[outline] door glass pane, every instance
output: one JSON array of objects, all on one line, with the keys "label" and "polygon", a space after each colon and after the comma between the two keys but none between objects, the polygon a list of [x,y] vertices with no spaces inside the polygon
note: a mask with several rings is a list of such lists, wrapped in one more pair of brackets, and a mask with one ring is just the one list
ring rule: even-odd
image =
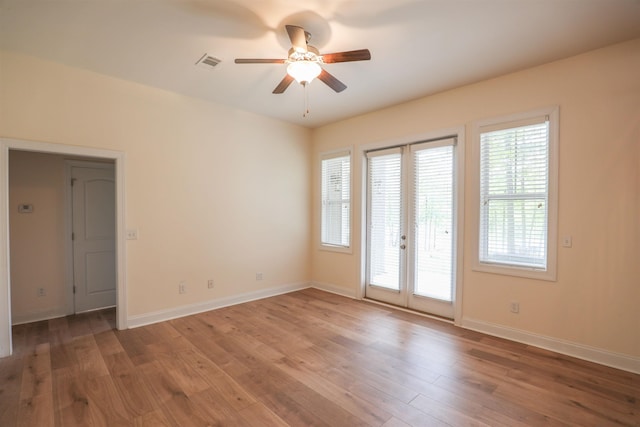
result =
[{"label": "door glass pane", "polygon": [[413,237],[415,260],[415,276],[414,294],[452,302],[453,275],[453,146],[441,146],[434,148],[427,148],[414,152],[414,215],[415,233]]},{"label": "door glass pane", "polygon": [[397,152],[392,154],[371,156],[369,160],[369,218],[370,245],[369,252],[369,278],[370,284],[400,291],[400,268],[401,256],[400,252],[401,214],[401,191],[402,187],[401,178],[401,154]]}]

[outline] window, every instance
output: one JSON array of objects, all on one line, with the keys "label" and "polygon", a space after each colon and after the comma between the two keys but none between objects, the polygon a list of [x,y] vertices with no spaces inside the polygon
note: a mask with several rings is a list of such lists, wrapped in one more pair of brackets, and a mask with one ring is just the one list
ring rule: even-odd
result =
[{"label": "window", "polygon": [[327,153],[321,156],[321,246],[338,249],[348,249],[350,245],[351,192],[351,155],[349,150],[333,153]]},{"label": "window", "polygon": [[515,120],[498,121],[478,126],[476,141],[479,167],[479,213],[477,269],[481,270],[555,280],[555,239],[556,207],[555,192],[557,177],[555,132],[557,109],[543,114],[523,116]]}]

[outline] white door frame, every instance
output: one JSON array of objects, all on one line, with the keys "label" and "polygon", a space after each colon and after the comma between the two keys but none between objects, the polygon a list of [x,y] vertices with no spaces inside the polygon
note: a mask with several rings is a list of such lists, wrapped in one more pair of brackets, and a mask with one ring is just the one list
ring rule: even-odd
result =
[{"label": "white door frame", "polygon": [[361,249],[360,254],[359,285],[357,299],[364,299],[366,290],[367,249],[367,162],[366,155],[367,151],[407,145],[420,141],[432,140],[449,137],[457,137],[457,145],[455,159],[455,166],[456,170],[455,183],[457,190],[454,210],[456,214],[454,221],[457,228],[457,237],[454,243],[454,250],[456,257],[456,267],[454,273],[455,289],[454,316],[453,323],[459,326],[462,322],[463,275],[464,235],[464,185],[465,145],[466,139],[464,126],[460,126],[412,135],[390,140],[383,140],[360,146],[358,151],[360,159],[360,180],[354,180],[356,185],[360,185],[360,215],[361,219],[360,236]]},{"label": "white door frame", "polygon": [[9,202],[9,150],[27,151],[106,159],[114,161],[115,166],[116,188],[116,273],[117,280],[116,305],[116,327],[121,330],[128,328],[126,290],[125,218],[124,170],[125,166],[125,152],[86,147],[47,143],[14,139],[0,138],[0,357],[5,357],[12,354],[11,290],[10,281]]}]

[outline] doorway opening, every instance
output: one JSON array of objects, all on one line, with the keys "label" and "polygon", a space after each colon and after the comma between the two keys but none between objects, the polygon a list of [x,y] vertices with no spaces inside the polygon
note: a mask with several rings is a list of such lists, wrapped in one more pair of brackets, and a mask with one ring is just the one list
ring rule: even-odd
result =
[{"label": "doorway opening", "polygon": [[[0,293],[0,351],[0,357],[9,356],[12,351],[11,333],[12,321],[11,298],[11,278],[10,265],[11,245],[9,227],[9,214],[20,207],[9,204],[9,159],[10,151],[56,154],[71,159],[90,159],[99,164],[110,164],[113,168],[113,180],[112,197],[115,215],[110,219],[111,223],[99,225],[103,230],[110,227],[114,230],[113,249],[111,255],[106,255],[104,250],[97,251],[102,255],[91,255],[89,262],[92,266],[94,276],[102,274],[97,272],[101,267],[95,262],[100,258],[107,258],[113,267],[112,273],[115,284],[113,304],[116,308],[116,328],[127,329],[125,275],[124,232],[124,153],[118,151],[9,139],[0,139],[0,163],[3,167],[0,171],[0,236],[3,243],[0,247]],[[101,283],[94,284],[94,292],[104,286],[104,279]],[[68,252],[68,248],[61,247],[60,251]],[[73,304],[73,312],[87,310],[77,310]],[[47,292],[38,288],[36,292]],[[104,179],[98,186],[104,186]],[[19,204],[29,205],[28,201]],[[32,206],[33,211],[38,206]]]}]

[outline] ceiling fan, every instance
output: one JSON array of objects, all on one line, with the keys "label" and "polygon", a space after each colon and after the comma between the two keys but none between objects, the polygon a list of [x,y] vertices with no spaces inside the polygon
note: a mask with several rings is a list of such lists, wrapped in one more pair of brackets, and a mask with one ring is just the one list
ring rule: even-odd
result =
[{"label": "ceiling fan", "polygon": [[288,64],[286,75],[273,91],[274,94],[282,94],[294,80],[305,86],[316,77],[337,92],[343,91],[347,86],[323,68],[323,64],[368,60],[372,59],[369,49],[364,49],[320,55],[318,49],[308,44],[311,34],[299,26],[286,25],[286,30],[292,45],[287,59],[235,59],[235,64],[258,64],[267,63]]}]

